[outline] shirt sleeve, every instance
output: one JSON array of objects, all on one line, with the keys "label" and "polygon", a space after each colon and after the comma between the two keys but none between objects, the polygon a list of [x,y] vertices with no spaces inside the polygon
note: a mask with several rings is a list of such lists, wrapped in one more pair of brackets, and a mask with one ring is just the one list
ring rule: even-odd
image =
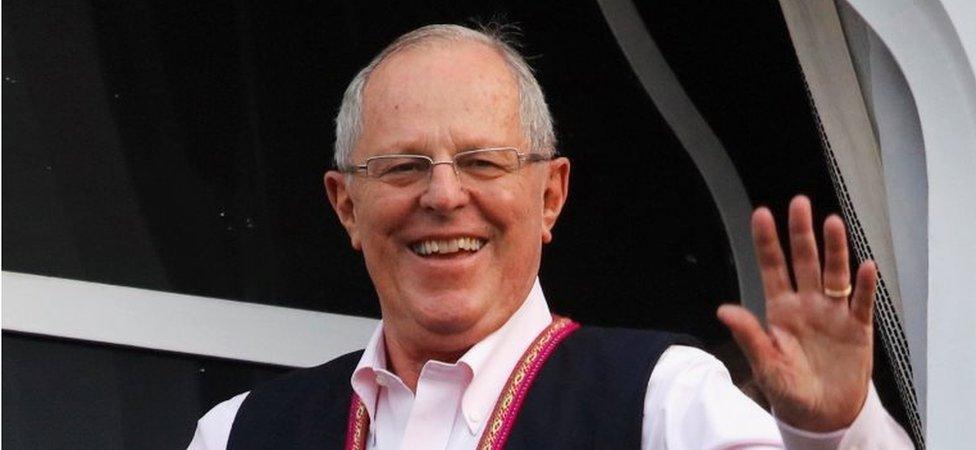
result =
[{"label": "shirt sleeve", "polygon": [[[828,448],[835,449],[913,449],[914,445],[906,432],[890,415],[882,404],[873,383],[869,387],[868,396],[862,409],[852,424],[848,428],[829,433],[813,433],[797,429],[777,420],[786,448],[793,450],[816,449]],[[833,444],[827,448],[824,444],[828,442]]]},{"label": "shirt sleeve", "polygon": [[249,392],[245,392],[215,406],[201,418],[197,421],[197,427],[192,440],[188,446],[188,450],[226,450],[230,432],[237,412]]},{"label": "shirt sleeve", "polygon": [[733,383],[725,366],[713,356],[697,348],[685,346],[672,346],[663,353],[652,372],[645,398],[642,437],[642,449],[755,449],[830,450],[841,448],[914,448],[907,435],[882,406],[872,384],[862,410],[850,427],[826,433],[817,433],[800,430],[779,422],[745,395]]}]

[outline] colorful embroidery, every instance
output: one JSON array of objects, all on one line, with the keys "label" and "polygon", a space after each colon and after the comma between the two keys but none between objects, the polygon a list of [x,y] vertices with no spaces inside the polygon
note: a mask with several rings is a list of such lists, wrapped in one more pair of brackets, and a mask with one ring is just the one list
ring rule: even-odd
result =
[{"label": "colorful embroidery", "polygon": [[487,426],[477,447],[480,450],[499,450],[503,448],[509,436],[520,408],[528,391],[545,362],[561,341],[581,326],[567,318],[555,316],[553,322],[536,339],[523,355],[515,369],[510,376],[496,403],[495,407]]},{"label": "colorful embroidery", "polygon": [[[499,450],[503,448],[509,436],[520,408],[528,391],[545,362],[562,340],[581,326],[566,317],[553,316],[553,322],[539,334],[522,356],[509,378],[499,397],[477,448],[481,450]],[[364,450],[369,424],[369,419],[365,406],[355,393],[352,396],[349,414],[345,450]]]},{"label": "colorful embroidery", "polygon": [[352,396],[349,414],[345,448],[347,450],[364,450],[366,437],[369,424],[369,419],[365,405],[355,393]]}]

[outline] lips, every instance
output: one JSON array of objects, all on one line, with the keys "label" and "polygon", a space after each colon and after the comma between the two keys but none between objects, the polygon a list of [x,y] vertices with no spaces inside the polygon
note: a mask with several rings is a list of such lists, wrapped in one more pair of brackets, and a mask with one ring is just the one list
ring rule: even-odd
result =
[{"label": "lips", "polygon": [[442,239],[427,239],[416,242],[410,245],[411,250],[415,253],[421,256],[444,255],[448,255],[463,252],[476,252],[482,248],[485,244],[486,240],[480,238],[468,236],[460,236],[458,237]]}]

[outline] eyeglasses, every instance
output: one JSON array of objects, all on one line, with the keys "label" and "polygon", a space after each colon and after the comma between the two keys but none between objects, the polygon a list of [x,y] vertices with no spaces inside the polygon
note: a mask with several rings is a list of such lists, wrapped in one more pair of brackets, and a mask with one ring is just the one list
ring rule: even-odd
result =
[{"label": "eyeglasses", "polygon": [[374,156],[366,159],[364,163],[342,170],[347,173],[359,173],[364,172],[366,176],[394,186],[407,186],[429,177],[434,166],[444,164],[452,166],[459,180],[477,182],[492,180],[517,171],[525,164],[548,160],[552,157],[535,153],[521,153],[514,147],[478,149],[460,152],[454,155],[451,161],[435,161],[429,156],[401,154]]}]

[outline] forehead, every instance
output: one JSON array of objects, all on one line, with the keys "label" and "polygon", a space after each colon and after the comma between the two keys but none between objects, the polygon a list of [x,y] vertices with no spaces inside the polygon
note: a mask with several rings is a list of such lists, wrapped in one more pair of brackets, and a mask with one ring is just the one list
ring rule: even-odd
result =
[{"label": "forehead", "polygon": [[[365,87],[363,98],[363,118],[364,130],[357,148],[380,149],[392,146],[430,146],[439,144],[446,139],[452,141],[482,140],[491,138],[499,140],[510,139],[513,131],[518,135],[518,91],[514,77],[500,54],[486,45],[474,42],[432,42],[405,49],[391,56],[372,73]],[[454,142],[457,146],[479,144],[476,142]]]}]

